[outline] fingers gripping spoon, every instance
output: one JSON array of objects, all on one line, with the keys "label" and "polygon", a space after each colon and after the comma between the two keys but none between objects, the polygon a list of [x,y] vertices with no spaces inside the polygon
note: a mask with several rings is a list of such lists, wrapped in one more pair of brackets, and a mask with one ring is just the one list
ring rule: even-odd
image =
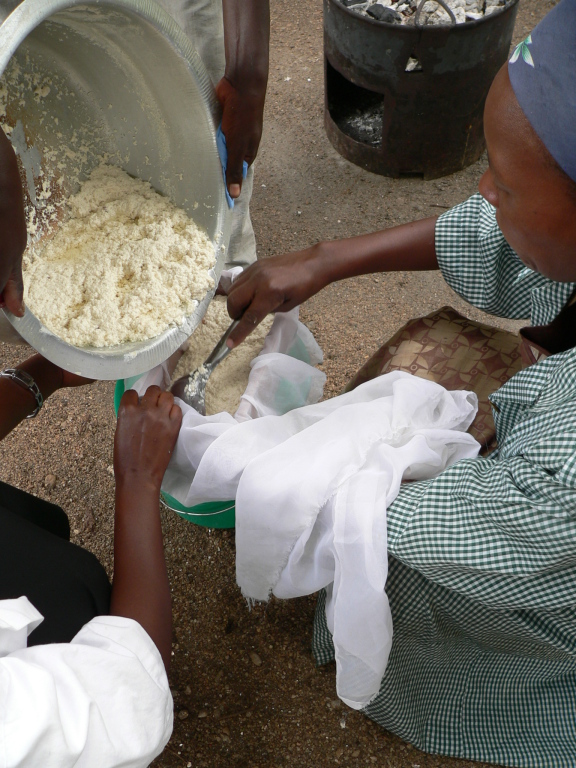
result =
[{"label": "fingers gripping spoon", "polygon": [[193,408],[201,415],[206,415],[205,400],[207,382],[215,367],[223,360],[227,357],[231,350],[226,344],[227,340],[240,321],[235,319],[230,325],[221,338],[209,356],[202,365],[190,374],[183,391],[182,400]]}]

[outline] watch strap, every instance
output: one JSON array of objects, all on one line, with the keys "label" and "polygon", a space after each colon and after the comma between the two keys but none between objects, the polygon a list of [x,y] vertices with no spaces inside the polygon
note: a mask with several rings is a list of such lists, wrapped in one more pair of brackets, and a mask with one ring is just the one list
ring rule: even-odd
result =
[{"label": "watch strap", "polygon": [[0,378],[7,378],[13,381],[23,388],[31,392],[36,401],[36,409],[29,415],[26,418],[30,419],[35,417],[43,406],[44,399],[40,390],[33,377],[25,371],[13,368],[7,368],[0,372]]}]

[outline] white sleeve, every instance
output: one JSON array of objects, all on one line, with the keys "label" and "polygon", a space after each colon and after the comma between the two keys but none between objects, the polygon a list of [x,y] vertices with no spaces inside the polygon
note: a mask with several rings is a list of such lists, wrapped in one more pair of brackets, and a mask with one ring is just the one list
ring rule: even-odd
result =
[{"label": "white sleeve", "polygon": [[42,645],[19,650],[0,658],[0,768],[116,768],[144,768],[162,751],[172,732],[173,706],[167,678],[160,654],[145,630],[134,620],[112,616],[101,616],[87,623],[69,644]]}]

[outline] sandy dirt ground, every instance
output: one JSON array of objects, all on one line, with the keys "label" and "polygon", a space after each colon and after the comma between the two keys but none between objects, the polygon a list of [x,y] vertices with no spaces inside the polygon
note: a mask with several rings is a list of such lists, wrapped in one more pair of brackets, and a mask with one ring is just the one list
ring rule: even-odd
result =
[{"label": "sandy dirt ground", "polygon": [[[175,704],[175,731],[165,753],[153,763],[158,768],[229,768],[315,768],[329,766],[408,768],[463,768],[471,762],[424,754],[337,701],[333,667],[317,668],[309,651],[315,598],[277,601],[249,610],[235,585],[233,532],[198,528],[164,511],[165,544],[173,593],[174,637],[171,683]],[[261,258],[301,248],[322,239],[350,236],[436,214],[473,194],[486,164],[484,159],[462,172],[432,182],[415,179],[392,180],[365,172],[340,157],[328,142],[323,127],[323,61],[321,0],[271,0],[272,24],[271,64],[265,130],[257,166],[252,212]],[[114,430],[113,383],[103,382],[85,389],[56,393],[37,420],[24,423],[0,446],[3,480],[62,505],[71,517],[74,541],[95,552],[111,572],[113,517],[112,443]],[[331,286],[302,308],[302,316],[325,351],[326,395],[337,394],[363,361],[404,322],[448,303],[478,320],[485,317],[455,296],[436,273],[367,276]],[[514,41],[524,38],[555,0],[521,0]],[[17,363],[27,351],[1,344],[2,367]]]}]

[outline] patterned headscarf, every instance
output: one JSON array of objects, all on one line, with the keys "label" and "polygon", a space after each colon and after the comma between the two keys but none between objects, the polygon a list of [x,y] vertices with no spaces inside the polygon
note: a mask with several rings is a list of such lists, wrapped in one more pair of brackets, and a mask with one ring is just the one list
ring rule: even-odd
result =
[{"label": "patterned headscarf", "polygon": [[576,0],[561,0],[536,27],[531,34],[517,46],[508,64],[509,77],[518,102],[533,128],[557,163],[572,180],[576,182]]}]

